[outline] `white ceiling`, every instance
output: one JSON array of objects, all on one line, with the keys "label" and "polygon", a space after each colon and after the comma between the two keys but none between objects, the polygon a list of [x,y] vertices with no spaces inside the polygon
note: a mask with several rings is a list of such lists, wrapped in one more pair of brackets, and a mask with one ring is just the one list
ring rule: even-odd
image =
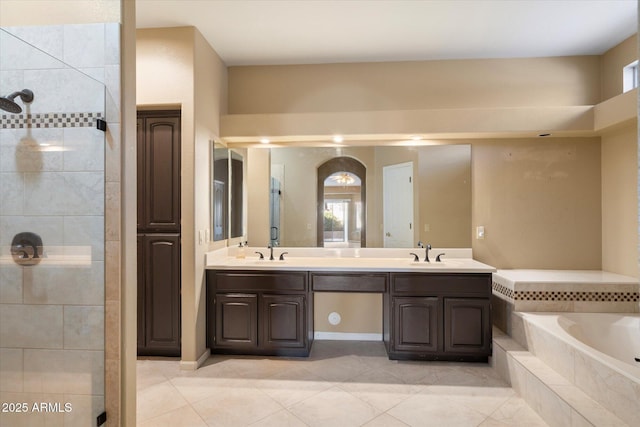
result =
[{"label": "white ceiling", "polygon": [[196,26],[227,65],[285,64],[450,59],[528,57],[601,54],[635,33],[638,27],[636,0],[374,0],[137,0],[137,28],[185,26]]}]

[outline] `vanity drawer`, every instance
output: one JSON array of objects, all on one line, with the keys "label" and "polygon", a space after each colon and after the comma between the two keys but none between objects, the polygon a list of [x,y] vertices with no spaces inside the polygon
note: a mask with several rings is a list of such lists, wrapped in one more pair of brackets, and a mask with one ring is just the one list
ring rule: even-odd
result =
[{"label": "vanity drawer", "polygon": [[431,296],[447,295],[481,297],[487,297],[491,295],[491,273],[462,273],[458,274],[446,273],[430,273],[420,274],[410,273],[406,274],[402,273],[391,273],[391,292],[396,295]]},{"label": "vanity drawer", "polygon": [[214,284],[216,292],[278,291],[291,292],[306,292],[307,288],[307,272],[265,272],[243,271],[208,271],[207,276],[208,282]]},{"label": "vanity drawer", "polygon": [[388,273],[318,273],[310,272],[311,290],[317,292],[356,292],[379,293],[383,293],[387,291]]}]

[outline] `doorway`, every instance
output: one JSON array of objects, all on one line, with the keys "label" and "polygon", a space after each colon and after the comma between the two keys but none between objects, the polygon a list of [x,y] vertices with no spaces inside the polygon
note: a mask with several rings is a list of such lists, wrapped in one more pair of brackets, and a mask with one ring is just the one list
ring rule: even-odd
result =
[{"label": "doorway", "polygon": [[356,159],[349,157],[336,157],[325,162],[318,167],[317,176],[317,247],[329,246],[336,247],[366,247],[366,167]]}]

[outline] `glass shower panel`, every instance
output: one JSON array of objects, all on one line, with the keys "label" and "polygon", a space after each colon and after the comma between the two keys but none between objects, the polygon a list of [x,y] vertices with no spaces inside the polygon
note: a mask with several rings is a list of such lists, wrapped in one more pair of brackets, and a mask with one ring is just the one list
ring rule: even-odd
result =
[{"label": "glass shower panel", "polygon": [[[15,36],[5,29],[0,29],[0,134],[0,403],[0,426],[50,425],[79,426],[96,425],[96,417],[104,411],[104,349],[104,267],[105,133],[97,128],[97,120],[105,120],[105,85],[87,74],[99,76],[98,69],[77,70]],[[63,31],[60,27],[24,29],[37,37],[41,32],[49,50],[55,38],[45,32]],[[28,98],[24,89],[33,92],[33,101]]]}]

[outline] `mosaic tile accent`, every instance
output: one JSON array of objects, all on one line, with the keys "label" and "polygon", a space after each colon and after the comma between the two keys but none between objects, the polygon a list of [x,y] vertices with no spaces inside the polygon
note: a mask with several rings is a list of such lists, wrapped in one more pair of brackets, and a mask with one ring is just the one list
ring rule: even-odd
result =
[{"label": "mosaic tile accent", "polygon": [[509,301],[569,301],[592,302],[636,302],[640,301],[640,292],[596,292],[566,291],[514,291],[494,281],[492,284],[493,291]]},{"label": "mosaic tile accent", "polygon": [[509,301],[513,301],[514,295],[514,291],[494,281],[492,283],[492,289],[501,296],[506,297]]},{"label": "mosaic tile accent", "polygon": [[104,119],[104,114],[101,112],[77,112],[75,113],[47,113],[25,114],[4,114],[0,115],[0,129],[47,128],[62,128],[95,127],[97,119]]}]

